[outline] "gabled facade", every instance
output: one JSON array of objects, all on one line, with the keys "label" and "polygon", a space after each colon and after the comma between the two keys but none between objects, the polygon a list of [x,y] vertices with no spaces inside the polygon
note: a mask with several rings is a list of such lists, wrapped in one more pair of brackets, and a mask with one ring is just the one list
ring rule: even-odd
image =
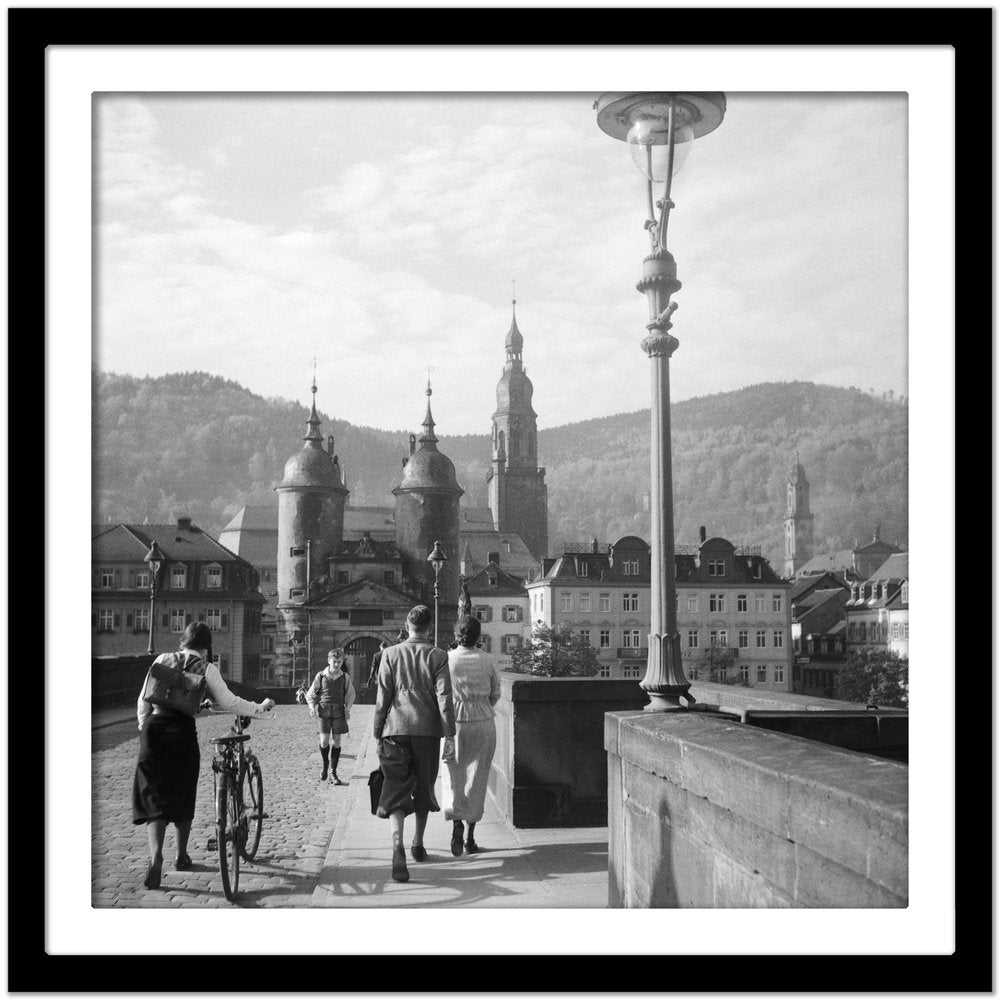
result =
[{"label": "gabled facade", "polygon": [[896,553],[887,558],[867,579],[852,586],[850,598],[845,607],[846,635],[846,648],[848,653],[865,646],[893,650],[908,656],[908,559],[906,553]]},{"label": "gabled facade", "polygon": [[[152,626],[153,648],[155,652],[174,651],[187,624],[204,621],[213,632],[213,654],[225,678],[250,684],[260,683],[262,597],[257,569],[193,524],[190,518],[182,517],[173,525],[117,525],[97,529],[92,541],[92,656],[144,654],[147,650]],[[158,577],[151,611],[149,566],[144,560],[154,540],[165,558]]]},{"label": "gabled facade", "polygon": [[491,559],[487,566],[464,581],[472,604],[472,612],[481,622],[481,648],[493,655],[498,669],[507,669],[511,664],[511,654],[527,642],[530,623],[528,613],[528,596],[523,579],[504,570],[497,561]]}]

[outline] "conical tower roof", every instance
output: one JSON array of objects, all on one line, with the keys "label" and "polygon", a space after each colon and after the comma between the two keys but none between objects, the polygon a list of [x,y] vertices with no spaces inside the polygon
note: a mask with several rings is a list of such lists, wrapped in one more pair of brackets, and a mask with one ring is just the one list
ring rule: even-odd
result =
[{"label": "conical tower roof", "polygon": [[450,459],[439,451],[437,445],[438,439],[435,433],[430,401],[432,391],[429,383],[426,391],[427,399],[427,407],[423,425],[423,433],[420,437],[418,447],[405,463],[401,482],[394,492],[417,489],[429,489],[464,493],[457,482],[454,465]]},{"label": "conical tower roof", "polygon": [[314,379],[311,391],[313,395],[309,419],[302,449],[290,457],[285,464],[283,480],[278,488],[315,487],[344,490],[340,466],[334,462],[334,456],[323,448],[323,436],[320,430],[321,422],[317,413],[315,397],[317,389]]}]

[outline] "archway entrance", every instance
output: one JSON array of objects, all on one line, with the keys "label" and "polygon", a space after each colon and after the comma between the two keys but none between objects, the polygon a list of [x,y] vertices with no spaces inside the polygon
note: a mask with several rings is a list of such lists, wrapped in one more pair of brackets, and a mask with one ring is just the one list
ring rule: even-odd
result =
[{"label": "archway entrance", "polygon": [[367,688],[367,680],[371,667],[372,656],[379,650],[379,640],[371,636],[362,636],[351,641],[345,645],[345,664],[355,688],[357,696],[356,701],[362,704],[372,704],[375,700],[375,690]]}]

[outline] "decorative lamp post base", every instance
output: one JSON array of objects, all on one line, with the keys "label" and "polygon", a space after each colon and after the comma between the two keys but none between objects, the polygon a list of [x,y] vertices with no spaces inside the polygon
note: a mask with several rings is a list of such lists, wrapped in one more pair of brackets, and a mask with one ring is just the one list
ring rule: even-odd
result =
[{"label": "decorative lamp post base", "polygon": [[681,661],[680,634],[665,635],[649,634],[648,639],[648,657],[646,674],[640,685],[651,701],[643,710],[649,712],[684,711],[688,706],[682,705],[680,699],[684,698],[690,706],[696,700],[689,694],[691,684],[685,677]]}]

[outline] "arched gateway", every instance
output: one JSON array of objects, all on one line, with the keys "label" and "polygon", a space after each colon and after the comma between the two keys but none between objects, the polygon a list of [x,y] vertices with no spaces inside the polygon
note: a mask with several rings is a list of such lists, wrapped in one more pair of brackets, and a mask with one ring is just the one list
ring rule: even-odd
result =
[{"label": "arched gateway", "polygon": [[378,650],[381,637],[374,635],[363,635],[350,640],[344,645],[345,655],[345,664],[356,690],[358,703],[367,704],[375,703],[375,690],[367,688],[367,681],[371,666],[372,658]]}]

